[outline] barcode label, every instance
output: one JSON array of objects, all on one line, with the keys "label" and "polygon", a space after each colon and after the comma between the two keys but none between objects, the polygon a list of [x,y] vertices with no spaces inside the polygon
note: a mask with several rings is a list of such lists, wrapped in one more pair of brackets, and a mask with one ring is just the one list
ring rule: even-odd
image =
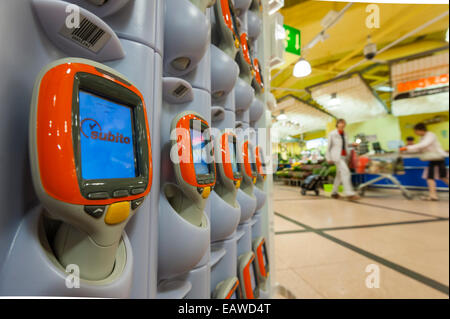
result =
[{"label": "barcode label", "polygon": [[111,37],[111,35],[85,17],[81,15],[79,27],[75,28],[68,28],[65,24],[62,28],[59,33],[66,38],[71,40],[88,49],[96,53],[98,53],[106,44]]}]

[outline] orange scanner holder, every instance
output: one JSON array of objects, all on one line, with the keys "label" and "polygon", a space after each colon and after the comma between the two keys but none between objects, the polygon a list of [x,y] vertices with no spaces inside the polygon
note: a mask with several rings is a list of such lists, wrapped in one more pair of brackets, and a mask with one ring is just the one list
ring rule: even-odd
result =
[{"label": "orange scanner holder", "polygon": [[240,37],[240,40],[242,48],[243,56],[245,60],[249,65],[253,70],[253,64],[251,58],[249,49],[248,44],[248,37],[246,33],[242,33]]},{"label": "orange scanner holder", "polygon": [[252,179],[253,183],[256,183],[257,173],[256,167],[256,163],[253,163],[252,158],[250,153],[251,151],[249,141],[246,141],[243,145],[243,152],[244,170],[245,174],[251,179]]},{"label": "orange scanner holder", "polygon": [[229,143],[230,139],[232,139],[236,142],[236,135],[230,132],[222,134],[221,145],[222,163],[224,170],[225,174],[229,179],[234,181],[235,182],[241,182],[242,180],[242,175],[238,173],[238,174],[234,173],[233,171],[230,146]]},{"label": "orange scanner holder", "polygon": [[179,164],[181,176],[186,183],[197,188],[210,188],[214,186],[216,181],[216,171],[213,159],[209,165],[210,174],[207,176],[199,176],[196,172],[194,162],[192,147],[192,142],[191,129],[194,121],[198,121],[201,122],[202,132],[203,135],[203,129],[208,129],[209,125],[207,121],[195,114],[185,114],[180,118],[176,124],[177,144],[177,148],[179,159]]},{"label": "orange scanner holder", "polygon": [[235,30],[234,24],[233,20],[235,19],[231,12],[229,0],[220,0],[220,6],[221,4],[223,18],[226,26],[232,31],[234,40],[235,40],[235,47],[238,48],[240,47],[240,43],[239,38],[237,35],[237,30]]},{"label": "orange scanner holder", "polygon": [[242,294],[241,292],[239,280],[237,280],[235,284],[228,294],[225,299],[232,299],[232,297],[236,292],[237,296],[237,299],[242,299]]},{"label": "orange scanner holder", "polygon": [[263,162],[264,164],[262,149],[259,145],[255,150],[256,157],[256,161],[257,171],[260,176],[263,177],[264,181],[266,178],[266,171],[265,173]]},{"label": "orange scanner holder", "polygon": [[[256,289],[256,287],[252,287],[251,273],[250,268],[255,266],[253,265],[255,257],[253,256],[252,256],[248,263],[245,266],[243,270],[244,283],[243,288],[245,291],[246,299],[255,299],[254,293],[254,289]],[[255,285],[256,283],[256,277],[255,279]],[[254,275],[256,276],[256,272]]]},{"label": "orange scanner holder", "polygon": [[266,268],[266,265],[265,260],[268,260],[267,255],[266,256],[267,252],[265,245],[265,241],[263,238],[262,240],[256,249],[256,252],[257,256],[256,256],[259,269],[260,273],[262,277],[267,278],[269,274],[268,264]]},{"label": "orange scanner holder", "polygon": [[[37,109],[36,142],[37,146],[38,166],[42,187],[49,196],[66,203],[78,205],[109,205],[117,202],[132,201],[144,197],[150,192],[152,177],[152,159],[148,121],[143,97],[137,88],[114,75],[95,66],[81,63],[69,62],[55,66],[41,78]],[[77,157],[77,142],[79,137],[75,131],[80,128],[79,117],[73,106],[78,102],[78,94],[81,89],[100,95],[96,90],[107,85],[112,92],[116,90],[129,92],[140,100],[139,111],[145,120],[145,124],[141,123],[139,131],[135,128],[135,134],[140,134],[140,147],[145,156],[138,157],[140,176],[137,176],[136,185],[143,191],[138,194],[117,198],[112,197],[101,199],[90,199],[82,191],[85,182],[81,177],[81,165]],[[89,78],[98,85],[93,88],[83,87],[83,78]],[[128,190],[133,194],[131,185]]]},{"label": "orange scanner holder", "polygon": [[255,78],[257,82],[263,89],[264,85],[262,77],[261,72],[259,61],[256,57],[253,61],[253,69],[255,74]]}]

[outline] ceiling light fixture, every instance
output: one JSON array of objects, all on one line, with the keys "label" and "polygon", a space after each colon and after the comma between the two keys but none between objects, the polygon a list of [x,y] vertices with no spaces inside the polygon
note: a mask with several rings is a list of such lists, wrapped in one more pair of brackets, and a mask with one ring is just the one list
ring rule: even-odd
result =
[{"label": "ceiling light fixture", "polygon": [[392,92],[395,90],[392,87],[388,86],[378,86],[380,87],[376,87],[376,91],[383,92]]},{"label": "ceiling light fixture", "polygon": [[287,120],[287,116],[284,114],[284,110],[281,110],[280,113],[281,114],[277,116],[277,120],[281,121],[285,121]]},{"label": "ceiling light fixture", "polygon": [[340,105],[341,102],[337,95],[337,93],[332,93],[331,96],[331,98],[328,103],[328,106],[336,106]]},{"label": "ceiling light fixture", "polygon": [[293,75],[298,78],[303,77],[305,77],[311,74],[312,70],[311,66],[309,62],[302,58],[295,64],[295,66],[293,71]]}]

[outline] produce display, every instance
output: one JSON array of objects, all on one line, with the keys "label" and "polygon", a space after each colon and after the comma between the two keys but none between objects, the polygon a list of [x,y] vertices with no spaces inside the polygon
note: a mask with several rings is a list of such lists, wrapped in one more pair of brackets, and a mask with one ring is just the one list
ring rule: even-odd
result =
[{"label": "produce display", "polygon": [[329,180],[334,178],[336,174],[336,168],[333,164],[331,166],[324,161],[316,164],[309,162],[305,164],[298,162],[292,164],[287,167],[283,164],[279,165],[279,170],[275,174],[277,180],[283,181],[286,183],[295,182],[299,183],[311,175],[318,175],[321,170],[325,167],[328,167],[328,175],[326,176]]}]

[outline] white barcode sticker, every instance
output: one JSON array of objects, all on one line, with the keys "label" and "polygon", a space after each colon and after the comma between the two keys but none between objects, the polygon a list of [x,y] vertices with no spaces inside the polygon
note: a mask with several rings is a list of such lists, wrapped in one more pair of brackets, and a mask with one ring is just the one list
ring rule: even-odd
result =
[{"label": "white barcode sticker", "polygon": [[100,27],[85,17],[81,15],[79,27],[69,28],[65,25],[61,28],[59,33],[66,38],[73,41],[86,48],[94,52],[94,53],[98,53],[106,44],[111,37],[111,35]]}]

